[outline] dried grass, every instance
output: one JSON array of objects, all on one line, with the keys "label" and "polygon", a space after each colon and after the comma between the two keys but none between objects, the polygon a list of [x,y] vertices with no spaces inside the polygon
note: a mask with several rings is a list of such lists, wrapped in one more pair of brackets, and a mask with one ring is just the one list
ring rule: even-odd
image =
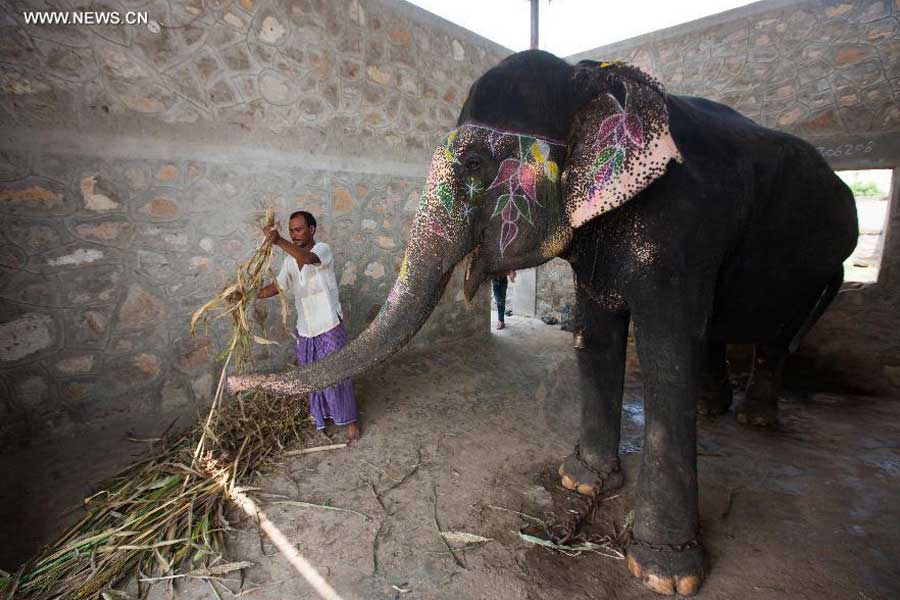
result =
[{"label": "dried grass", "polygon": [[560,522],[549,522],[528,514],[506,508],[490,505],[485,505],[489,509],[515,514],[531,523],[517,532],[519,539],[527,543],[543,547],[571,557],[578,556],[586,551],[619,560],[625,560],[625,550],[629,542],[633,520],[633,512],[628,513],[621,531],[617,532],[614,525],[612,534],[596,533],[588,533],[594,512],[600,503],[607,502],[619,497],[618,495],[602,498],[598,494],[582,500],[579,510],[570,511],[569,517]]},{"label": "dried grass", "polygon": [[[257,324],[261,327],[266,317],[265,308],[253,302],[272,274],[271,268],[274,250],[271,244],[264,242],[256,250],[251,258],[238,266],[235,280],[230,284],[225,286],[216,296],[193,313],[190,326],[193,335],[201,325],[208,326],[209,318],[218,319],[230,317],[232,321],[232,335],[231,340],[217,357],[219,361],[224,360],[229,354],[234,353],[236,370],[241,373],[248,364],[252,364],[252,343],[267,345],[277,343],[254,333],[248,317],[252,309]],[[280,301],[282,327],[289,332],[288,321],[288,308],[286,298],[282,292],[276,296]],[[274,208],[266,208],[259,223],[263,228],[276,225]],[[212,315],[217,308],[218,314]]]},{"label": "dried grass", "polygon": [[[88,514],[24,568],[17,578],[17,598],[48,598],[71,599],[94,598],[129,574],[139,573],[143,577],[171,577],[203,567],[212,569],[223,557],[225,534],[231,527],[227,518],[228,500],[235,485],[247,479],[282,450],[302,440],[301,428],[308,423],[307,404],[294,398],[257,394],[220,409],[209,428],[198,426],[146,459],[124,470],[84,502]],[[192,467],[195,449],[204,433],[208,433],[208,442]]]},{"label": "dried grass", "polygon": [[[271,396],[261,392],[240,398],[226,406],[222,404],[225,375],[233,357],[238,373],[251,363],[253,343],[273,343],[255,333],[248,319],[255,297],[271,273],[273,248],[264,241],[249,260],[239,265],[235,281],[192,315],[191,333],[211,318],[231,317],[232,337],[220,356],[225,362],[214,401],[206,420],[180,436],[161,439],[153,445],[153,455],[121,471],[84,502],[87,514],[57,541],[44,549],[15,574],[0,573],[0,586],[5,598],[70,600],[121,596],[111,587],[136,574],[138,582],[169,580],[185,577],[207,577],[250,566],[246,563],[229,563],[224,559],[225,536],[231,527],[226,514],[235,489],[286,448],[302,441],[302,428],[308,425],[307,403],[296,398]],[[262,225],[275,225],[274,210],[266,210]],[[281,293],[282,321],[286,324],[287,310]]]}]

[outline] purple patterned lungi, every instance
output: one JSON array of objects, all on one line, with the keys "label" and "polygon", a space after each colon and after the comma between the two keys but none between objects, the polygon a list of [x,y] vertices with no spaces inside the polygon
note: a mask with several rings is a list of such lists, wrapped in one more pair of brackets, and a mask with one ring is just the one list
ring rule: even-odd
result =
[{"label": "purple patterned lungi", "polygon": [[[336,425],[345,425],[356,421],[358,417],[353,383],[350,379],[346,379],[323,390],[313,392],[309,395],[310,409],[317,429],[325,429],[325,418],[331,418]],[[312,363],[325,357],[342,348],[347,342],[347,334],[341,322],[336,327],[320,335],[310,338],[298,335],[296,346],[296,356],[298,364],[304,365]]]}]

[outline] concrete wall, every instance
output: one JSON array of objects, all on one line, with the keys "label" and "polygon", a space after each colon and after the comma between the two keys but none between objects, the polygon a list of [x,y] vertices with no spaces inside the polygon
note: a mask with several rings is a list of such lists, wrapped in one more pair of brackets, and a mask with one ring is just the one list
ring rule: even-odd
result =
[{"label": "concrete wall", "polygon": [[[375,0],[188,2],[130,2],[162,26],[157,33],[146,26],[25,26],[23,10],[47,8],[36,2],[9,2],[0,6],[0,433],[0,446],[44,433],[75,434],[96,427],[192,415],[212,393],[214,342],[222,327],[193,340],[188,333],[189,314],[218,291],[261,237],[252,219],[262,206],[276,206],[282,221],[293,209],[308,209],[319,217],[318,238],[334,245],[343,302],[352,336],[375,316],[396,275],[432,149],[452,126],[472,79],[510,52],[406,3]],[[487,294],[481,294],[472,310],[464,306],[458,275],[417,343],[488,332]],[[258,352],[259,367],[286,366],[291,354],[287,338],[279,349]]]},{"label": "concrete wall", "polygon": [[[567,59],[620,59],[638,65],[661,79],[671,93],[703,96],[729,105],[764,125],[795,134],[815,144],[835,169],[895,168],[900,166],[900,3],[886,0],[810,1],[777,0],[758,3],[572,56]],[[889,393],[900,391],[900,344],[895,333],[900,327],[896,309],[900,302],[900,216],[896,171],[880,276],[875,285],[843,293],[807,339],[796,361],[860,388]],[[556,315],[565,303],[575,302],[570,269],[564,261],[555,260],[538,269],[538,313]]]}]

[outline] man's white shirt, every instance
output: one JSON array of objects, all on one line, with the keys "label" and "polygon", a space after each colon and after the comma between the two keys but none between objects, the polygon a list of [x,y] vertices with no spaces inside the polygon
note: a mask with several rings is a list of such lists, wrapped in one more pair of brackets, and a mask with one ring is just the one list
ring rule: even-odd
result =
[{"label": "man's white shirt", "polygon": [[304,265],[301,270],[293,256],[286,256],[276,280],[283,293],[294,295],[297,315],[297,332],[304,337],[313,337],[323,334],[338,325],[343,318],[334,266],[334,259],[330,246],[323,242],[316,242],[310,251],[319,258],[320,263]]}]

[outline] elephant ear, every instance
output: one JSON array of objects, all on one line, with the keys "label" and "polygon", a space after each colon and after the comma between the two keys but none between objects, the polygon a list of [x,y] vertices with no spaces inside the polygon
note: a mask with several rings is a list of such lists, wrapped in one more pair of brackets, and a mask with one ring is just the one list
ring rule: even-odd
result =
[{"label": "elephant ear", "polygon": [[590,97],[576,112],[569,138],[569,156],[562,180],[565,187],[566,216],[571,226],[577,228],[592,219],[619,206],[636,195],[664,173],[670,160],[681,162],[681,156],[670,134],[665,92],[660,84],[636,68],[617,64],[582,63],[577,67],[573,85],[577,86],[577,93]]}]

